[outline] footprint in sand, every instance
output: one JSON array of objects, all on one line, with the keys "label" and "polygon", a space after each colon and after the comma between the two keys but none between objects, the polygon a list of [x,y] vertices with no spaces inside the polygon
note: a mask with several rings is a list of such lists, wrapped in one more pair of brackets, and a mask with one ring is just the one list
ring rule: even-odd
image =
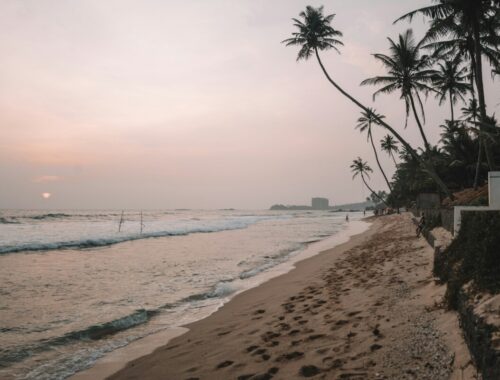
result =
[{"label": "footprint in sand", "polygon": [[216,368],[217,369],[219,369],[227,367],[233,364],[235,362],[228,360],[223,362],[222,362],[217,365]]},{"label": "footprint in sand", "polygon": [[324,365],[330,369],[334,369],[342,367],[343,361],[340,359],[333,359],[333,357],[326,357],[322,360]]},{"label": "footprint in sand", "polygon": [[261,335],[261,339],[265,342],[267,342],[271,340],[280,336],[282,335],[279,333],[277,333],[270,331],[267,332]]},{"label": "footprint in sand", "polygon": [[278,362],[284,362],[299,359],[303,357],[305,353],[297,351],[293,351],[293,352],[283,354],[279,356],[276,360]]},{"label": "footprint in sand", "polygon": [[304,377],[311,377],[316,375],[320,373],[321,371],[319,368],[313,365],[305,365],[307,366],[302,366],[299,372],[300,375]]},{"label": "footprint in sand", "polygon": [[378,350],[382,348],[382,346],[378,344],[374,344],[370,346],[370,350],[373,351],[374,351]]},{"label": "footprint in sand", "polygon": [[286,323],[280,323],[276,326],[274,327],[278,327],[283,331],[287,331],[291,329],[290,325]]},{"label": "footprint in sand", "polygon": [[266,353],[267,351],[267,349],[257,349],[259,350],[255,350],[252,354],[253,355],[261,355]]},{"label": "footprint in sand", "polygon": [[322,338],[326,336],[325,334],[313,334],[315,335],[311,335],[306,339],[309,341],[316,340]]},{"label": "footprint in sand", "polygon": [[260,347],[256,345],[251,345],[253,346],[250,346],[246,348],[246,352],[251,352]]}]

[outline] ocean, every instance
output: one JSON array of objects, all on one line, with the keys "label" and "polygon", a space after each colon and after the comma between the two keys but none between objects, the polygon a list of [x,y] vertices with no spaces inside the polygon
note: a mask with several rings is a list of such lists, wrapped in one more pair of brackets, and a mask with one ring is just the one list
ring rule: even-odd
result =
[{"label": "ocean", "polygon": [[256,285],[268,276],[280,274],[278,269],[299,259],[308,248],[328,237],[345,232],[363,217],[363,213],[349,213],[350,223],[345,220],[345,213],[325,211],[166,210],[143,211],[108,211],[55,210],[51,211],[1,210],[0,219],[0,378],[39,379],[66,379],[75,373],[91,366],[104,355],[148,335],[192,322],[209,315],[235,294]]}]

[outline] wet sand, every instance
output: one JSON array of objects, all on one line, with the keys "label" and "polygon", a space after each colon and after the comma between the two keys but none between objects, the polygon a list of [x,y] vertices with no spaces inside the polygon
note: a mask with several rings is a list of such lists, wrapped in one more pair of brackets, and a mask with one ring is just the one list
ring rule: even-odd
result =
[{"label": "wet sand", "polygon": [[150,354],[130,362],[109,379],[302,379],[473,379],[475,373],[459,330],[455,314],[444,310],[441,305],[444,287],[436,285],[432,276],[433,251],[423,239],[414,237],[414,227],[408,214],[386,216],[375,219],[369,230],[352,238],[346,243],[296,264],[296,269],[237,296],[210,317],[186,326],[190,331]]}]

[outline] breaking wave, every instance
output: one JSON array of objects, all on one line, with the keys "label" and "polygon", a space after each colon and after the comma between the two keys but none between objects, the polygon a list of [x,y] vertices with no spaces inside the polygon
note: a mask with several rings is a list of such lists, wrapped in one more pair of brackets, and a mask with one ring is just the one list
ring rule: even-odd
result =
[{"label": "breaking wave", "polygon": [[148,238],[152,238],[174,236],[182,236],[197,233],[209,233],[230,230],[243,229],[260,221],[272,219],[284,219],[288,217],[284,217],[254,216],[256,217],[239,217],[201,222],[193,220],[193,223],[176,226],[175,225],[163,230],[147,232],[141,234],[137,233],[114,233],[113,235],[102,237],[93,237],[77,240],[58,241],[48,242],[33,242],[21,243],[14,245],[6,245],[0,246],[0,254],[12,253],[26,251],[38,251],[64,249],[83,249],[107,246],[123,242]]}]

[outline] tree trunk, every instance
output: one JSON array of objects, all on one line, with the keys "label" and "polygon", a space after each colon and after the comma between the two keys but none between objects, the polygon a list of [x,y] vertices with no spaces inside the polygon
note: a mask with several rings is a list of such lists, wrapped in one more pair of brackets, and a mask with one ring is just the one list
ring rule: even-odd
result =
[{"label": "tree trunk", "polygon": [[482,158],[482,149],[483,151],[482,144],[482,140],[481,136],[478,137],[479,141],[478,158],[479,159],[477,159],[475,172],[474,185],[473,183],[474,190],[477,190],[479,182],[479,175]]},{"label": "tree trunk", "polygon": [[389,190],[392,192],[392,188],[380,163],[379,160],[375,145],[373,141],[373,137],[371,131],[371,127],[370,125],[369,134],[370,139],[373,149],[377,164],[385,180]]},{"label": "tree trunk", "polygon": [[418,116],[417,111],[415,106],[413,97],[411,93],[410,94],[410,100],[412,109],[418,126],[422,137],[424,142],[424,144],[426,151],[430,151],[430,147],[424,132],[423,129],[423,127]]},{"label": "tree trunk", "polygon": [[[383,126],[392,133],[393,136],[398,139],[398,140],[422,166],[422,167],[430,176],[445,195],[450,197],[451,201],[455,198],[446,185],[437,174],[432,166],[421,158],[411,146],[389,125],[384,121],[375,115],[377,119],[377,123]],[[322,70],[328,81],[340,92],[360,108],[370,115],[371,111],[350,95],[333,81],[324,67],[318,53],[317,49],[315,49],[316,56]]]},{"label": "tree trunk", "polygon": [[397,163],[392,152],[391,150],[390,155],[391,156],[396,167],[397,169]]},{"label": "tree trunk", "polygon": [[363,181],[363,182],[370,192],[384,204],[388,207],[387,203],[375,192],[373,191],[367,183],[362,173],[361,172],[361,177]]},{"label": "tree trunk", "polygon": [[454,123],[454,114],[453,101],[452,92],[450,88],[449,92],[451,113],[451,121],[453,125]]},{"label": "tree trunk", "polygon": [[[476,84],[478,93],[478,97],[480,113],[480,119],[482,123],[487,124],[487,119],[485,98],[484,93],[484,87],[482,75],[482,58],[480,42],[479,26],[477,18],[473,18],[474,49],[475,63],[476,67],[475,68]],[[483,138],[483,147],[488,165],[488,166],[491,171],[495,170],[495,165],[494,161],[489,144],[488,140]],[[484,130],[484,125],[481,125],[479,129]]]}]

